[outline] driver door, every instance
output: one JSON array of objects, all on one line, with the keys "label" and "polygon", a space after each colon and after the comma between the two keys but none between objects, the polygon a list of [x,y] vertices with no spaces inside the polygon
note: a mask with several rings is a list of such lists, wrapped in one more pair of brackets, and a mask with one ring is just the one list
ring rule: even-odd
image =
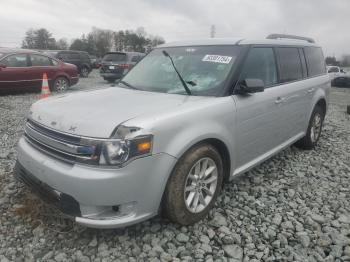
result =
[{"label": "driver door", "polygon": [[239,173],[245,170],[252,165],[260,162],[269,156],[271,152],[283,142],[283,111],[281,107],[283,106],[283,88],[278,86],[277,65],[273,48],[269,47],[255,47],[250,50],[243,67],[239,82],[245,79],[261,79],[264,83],[266,89],[262,92],[246,94],[237,94],[233,96],[236,104],[237,115],[236,120],[236,129],[235,138],[237,151],[236,152],[236,169],[235,173]]}]

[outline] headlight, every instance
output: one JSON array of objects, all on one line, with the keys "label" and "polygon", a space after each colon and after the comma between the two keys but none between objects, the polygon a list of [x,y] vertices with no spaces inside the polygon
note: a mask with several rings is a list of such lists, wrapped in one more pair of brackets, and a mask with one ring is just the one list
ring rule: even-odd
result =
[{"label": "headlight", "polygon": [[153,135],[147,134],[139,127],[129,127],[121,125],[115,131],[110,139],[92,139],[84,137],[80,141],[82,146],[78,146],[77,153],[78,153],[77,162],[84,163],[89,165],[110,166],[122,166],[136,158],[143,157],[152,154],[153,139]]},{"label": "headlight", "polygon": [[128,161],[132,160],[132,159],[150,154],[152,149],[153,135],[148,135],[146,136],[142,136],[131,139],[121,140],[123,139],[114,140],[103,142],[100,160],[100,165],[121,165]]},{"label": "headlight", "polygon": [[133,159],[151,154],[153,141],[153,135],[145,135],[141,128],[137,127],[130,127],[121,125],[117,128],[113,134],[111,139],[101,141],[100,149],[99,165],[120,166],[124,164]]}]

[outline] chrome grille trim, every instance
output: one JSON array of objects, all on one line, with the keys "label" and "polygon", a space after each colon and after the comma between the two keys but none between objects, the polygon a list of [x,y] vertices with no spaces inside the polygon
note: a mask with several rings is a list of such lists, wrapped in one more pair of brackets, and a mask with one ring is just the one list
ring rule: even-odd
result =
[{"label": "chrome grille trim", "polygon": [[66,152],[71,154],[80,155],[87,155],[90,151],[90,155],[94,153],[95,149],[95,146],[85,146],[72,144],[52,137],[50,137],[34,129],[34,128],[29,122],[26,126],[25,131],[26,134],[37,141],[38,143],[42,143],[54,149],[61,150],[62,152]]},{"label": "chrome grille trim", "polygon": [[98,160],[97,154],[98,155],[99,148],[97,141],[94,141],[91,145],[81,144],[82,139],[75,135],[70,135],[65,133],[61,133],[36,123],[31,120],[28,120],[25,127],[25,138],[28,143],[38,150],[43,152],[53,157],[68,163],[73,164],[76,162],[91,164],[96,163]]}]

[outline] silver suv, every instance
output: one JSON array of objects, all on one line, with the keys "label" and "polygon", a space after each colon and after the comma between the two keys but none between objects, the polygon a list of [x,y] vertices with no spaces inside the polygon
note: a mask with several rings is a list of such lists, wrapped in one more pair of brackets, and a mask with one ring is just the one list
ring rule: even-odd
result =
[{"label": "silver suv", "polygon": [[308,38],[274,35],[267,39],[255,41],[242,39],[214,39],[166,44],[159,46],[138,63],[115,87],[58,96],[38,101],[31,108],[24,134],[18,145],[18,160],[16,166],[16,176],[44,198],[81,224],[91,227],[108,228],[125,226],[145,220],[162,213],[172,221],[185,225],[195,223],[204,217],[213,206],[224,182],[250,169],[285,148],[293,144],[306,149],[314,148],[320,137],[323,122],[326,112],[330,85],[321,48]]}]

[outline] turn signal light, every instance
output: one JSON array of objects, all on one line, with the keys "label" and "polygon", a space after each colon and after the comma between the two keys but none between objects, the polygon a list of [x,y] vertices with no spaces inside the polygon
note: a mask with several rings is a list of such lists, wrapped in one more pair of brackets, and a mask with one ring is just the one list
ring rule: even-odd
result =
[{"label": "turn signal light", "polygon": [[143,143],[139,143],[137,146],[138,151],[140,152],[149,151],[151,148],[151,142],[141,142]]}]

